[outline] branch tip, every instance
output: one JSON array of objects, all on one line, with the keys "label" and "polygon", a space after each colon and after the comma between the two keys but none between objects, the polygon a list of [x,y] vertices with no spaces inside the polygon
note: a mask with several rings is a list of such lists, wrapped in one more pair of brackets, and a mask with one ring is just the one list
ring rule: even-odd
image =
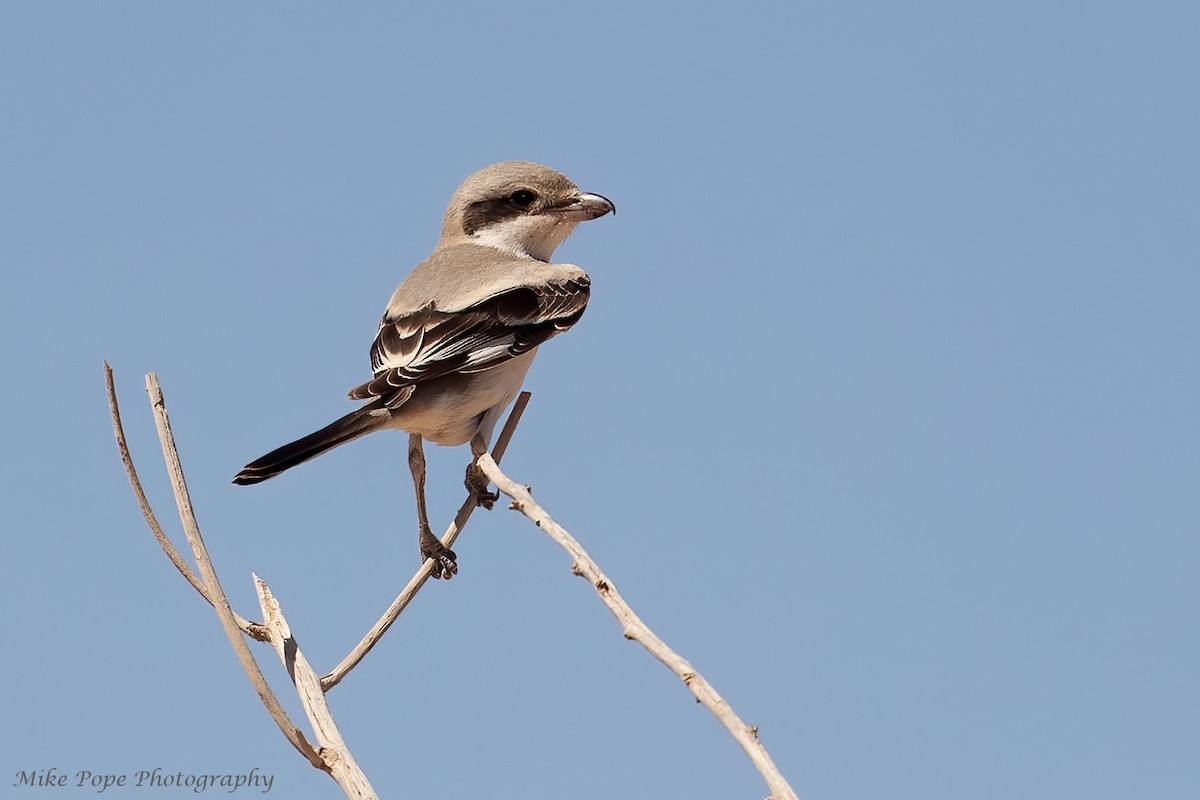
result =
[{"label": "branch tip", "polygon": [[588,576],[602,601],[621,624],[624,638],[639,642],[652,655],[684,681],[691,691],[697,703],[701,703],[715,716],[742,748],[769,787],[773,800],[796,800],[796,796],[758,739],[720,696],[690,664],[655,635],[634,612],[577,540],[532,499],[527,489],[506,476],[494,461],[485,455],[480,457],[478,465],[499,490],[514,500],[512,507],[518,510],[574,558],[571,572],[583,576]]}]

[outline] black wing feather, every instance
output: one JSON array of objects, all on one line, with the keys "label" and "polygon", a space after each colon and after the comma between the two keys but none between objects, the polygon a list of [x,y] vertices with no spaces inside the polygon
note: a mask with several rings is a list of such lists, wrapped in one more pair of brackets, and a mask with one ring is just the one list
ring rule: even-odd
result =
[{"label": "black wing feather", "polygon": [[473,373],[487,370],[523,354],[574,325],[583,315],[590,293],[590,282],[585,275],[575,278],[534,286],[518,287],[492,296],[460,311],[442,313],[433,303],[395,319],[385,315],[371,350],[374,379],[350,391],[351,399],[384,398],[385,405],[404,388],[457,372]]}]

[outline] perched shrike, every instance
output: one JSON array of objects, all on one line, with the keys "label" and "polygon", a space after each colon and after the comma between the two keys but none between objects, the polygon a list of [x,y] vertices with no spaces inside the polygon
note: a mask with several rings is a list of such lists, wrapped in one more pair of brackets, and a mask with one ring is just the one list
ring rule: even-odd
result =
[{"label": "perched shrike", "polygon": [[363,406],[320,430],[273,451],[247,465],[232,482],[243,485],[261,482],[339,445],[380,429],[400,429],[409,432],[408,459],[414,482],[421,557],[433,559],[433,576],[451,578],[457,571],[456,556],[433,535],[428,522],[424,492],[425,478],[424,439],[449,447],[470,443],[473,456],[465,482],[478,504],[490,508],[496,499],[475,460],[485,452],[498,419],[517,395],[539,345],[569,328],[582,317],[589,297],[590,279],[578,266],[550,263],[551,255],[580,222],[616,212],[613,204],[602,195],[583,193],[565,175],[533,162],[502,162],[485,168],[468,177],[453,195],[445,213],[441,237],[431,256],[410,273],[391,297],[370,352],[374,378],[348,392],[351,399],[367,401]]}]

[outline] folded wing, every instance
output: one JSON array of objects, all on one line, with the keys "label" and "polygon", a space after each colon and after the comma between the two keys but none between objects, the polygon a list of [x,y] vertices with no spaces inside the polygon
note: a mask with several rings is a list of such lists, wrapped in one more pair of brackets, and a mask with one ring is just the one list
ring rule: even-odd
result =
[{"label": "folded wing", "polygon": [[586,275],[575,275],[568,278],[506,289],[460,310],[440,312],[432,302],[412,312],[394,317],[385,314],[371,351],[374,378],[350,391],[351,399],[383,398],[385,405],[400,405],[411,393],[406,388],[453,373],[485,371],[525,353],[572,326],[581,318],[590,295],[590,282]]}]

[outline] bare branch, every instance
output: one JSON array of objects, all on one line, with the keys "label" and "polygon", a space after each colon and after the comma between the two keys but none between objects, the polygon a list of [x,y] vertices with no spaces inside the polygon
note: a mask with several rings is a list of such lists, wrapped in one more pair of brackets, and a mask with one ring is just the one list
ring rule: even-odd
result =
[{"label": "bare branch", "polygon": [[[327,691],[337,685],[370,651],[378,642],[429,578],[433,559],[426,559],[389,607],[357,646],[327,675],[321,679],[323,689]],[[528,391],[520,393],[492,451],[492,458],[498,463],[502,458],[532,395]],[[467,498],[441,540],[446,547],[451,547],[461,533],[477,504],[472,496]]]},{"label": "bare branch", "polygon": [[279,728],[293,745],[313,766],[328,772],[332,769],[313,748],[290,719],[271,690],[249,650],[228,600],[221,587],[201,535],[192,507],[182,467],[176,448],[162,392],[155,374],[151,372],[145,379],[164,456],[183,526],[205,586],[208,590],[207,598],[213,605],[229,640],[256,692]]},{"label": "bare branch", "polygon": [[364,774],[358,766],[343,740],[326,702],[320,679],[303,654],[293,636],[279,605],[265,581],[253,574],[265,625],[269,628],[271,642],[294,684],[320,747],[320,756],[330,774],[351,800],[377,800],[377,796]]},{"label": "bare branch", "polygon": [[[252,623],[234,614],[218,580],[197,524],[157,377],[152,373],[147,376],[147,389],[182,523],[201,575],[194,574],[161,529],[142,488],[124,436],[111,368],[104,364],[114,432],[124,467],[144,516],[157,541],[186,580],[214,607],[228,638],[262,702],[288,740],[314,766],[332,775],[350,799],[374,800],[377,796],[344,744],[323,695],[342,680],[379,641],[429,577],[432,562],[427,560],[366,637],[329,675],[319,679],[299,649],[266,582],[253,576],[266,623]],[[657,637],[635,614],[580,544],[533,500],[527,488],[515,483],[500,471],[498,466],[531,395],[521,393],[491,455],[481,456],[477,463],[486,475],[514,501],[513,505],[574,557],[573,572],[587,579],[622,625],[626,638],[635,640],[682,679],[700,703],[708,707],[742,747],[771,790],[773,800],[796,800],[796,796],[759,741],[756,728],[748,727],[695,669]],[[320,745],[320,751],[315,750],[281,707],[240,634],[271,642],[293,681]],[[447,547],[453,544],[475,508],[474,498],[468,499],[441,540]]]},{"label": "bare branch", "polygon": [[686,684],[697,700],[712,712],[743,749],[765,780],[775,800],[796,800],[796,794],[780,773],[758,738],[757,729],[746,725],[728,704],[688,662],[670,648],[645,625],[618,593],[615,587],[577,541],[534,501],[527,487],[516,483],[501,472],[495,460],[485,454],[478,459],[478,465],[500,490],[513,499],[512,508],[521,512],[570,554],[574,561],[572,571],[587,580],[595,589],[604,603],[622,625],[625,637],[640,643],[656,658],[675,673]]},{"label": "bare branch", "polygon": [[[112,368],[105,361],[104,366],[108,399],[115,437],[124,468],[142,513],[156,540],[177,569],[194,589],[211,605],[215,605],[208,590],[193,572],[160,526],[144,492],[135,468],[125,437],[115,390]],[[267,632],[261,625],[246,620],[235,613],[235,620],[239,629],[256,640],[267,641]]]}]

